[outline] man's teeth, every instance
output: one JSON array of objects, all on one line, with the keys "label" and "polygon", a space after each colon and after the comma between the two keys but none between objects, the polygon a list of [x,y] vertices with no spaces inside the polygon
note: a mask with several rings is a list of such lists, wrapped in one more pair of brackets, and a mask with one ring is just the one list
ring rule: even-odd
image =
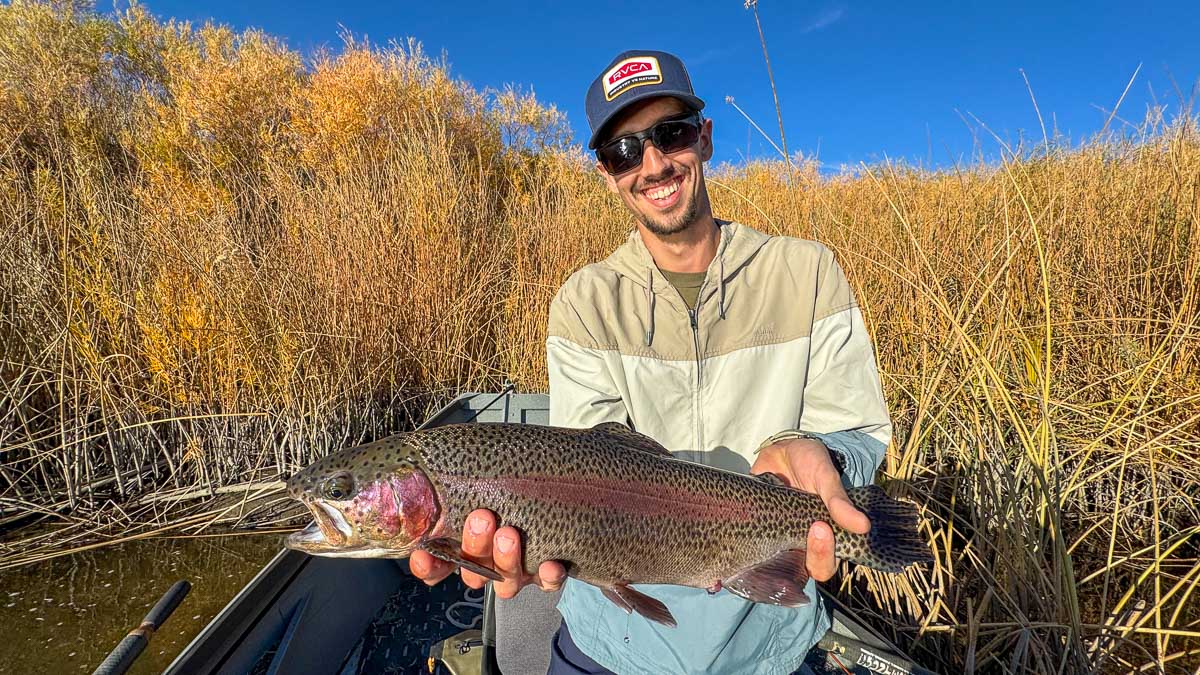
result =
[{"label": "man's teeth", "polygon": [[653,189],[646,192],[647,196],[653,199],[660,200],[665,198],[673,194],[678,191],[678,183],[674,182],[660,188]]}]

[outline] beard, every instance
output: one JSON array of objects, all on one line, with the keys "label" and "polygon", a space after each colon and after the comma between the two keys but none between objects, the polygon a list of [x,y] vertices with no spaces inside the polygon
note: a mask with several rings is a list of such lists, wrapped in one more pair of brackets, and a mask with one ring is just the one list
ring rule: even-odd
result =
[{"label": "beard", "polygon": [[646,213],[639,214],[639,220],[649,231],[658,236],[667,236],[676,234],[685,230],[696,220],[698,210],[697,199],[688,199],[687,204],[677,213],[658,219],[652,219]]},{"label": "beard", "polygon": [[[669,214],[649,213],[635,210],[637,219],[652,233],[657,236],[664,237],[676,234],[684,231],[696,221],[699,210],[699,199],[690,194],[684,194],[679,196],[683,204],[676,204],[681,207]],[[655,179],[655,183],[662,181]]]}]

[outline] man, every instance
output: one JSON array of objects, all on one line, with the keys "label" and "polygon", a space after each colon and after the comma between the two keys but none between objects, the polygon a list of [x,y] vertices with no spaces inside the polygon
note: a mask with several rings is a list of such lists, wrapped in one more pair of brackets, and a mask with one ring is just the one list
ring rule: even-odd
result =
[{"label": "man", "polygon": [[[870,343],[852,293],[831,252],[820,244],[786,237],[768,237],[746,226],[713,218],[702,166],[712,155],[712,122],[700,116],[705,103],[696,97],[682,61],[662,51],[632,51],[619,54],[588,88],[587,111],[599,172],[637,220],[636,229],[608,259],[572,274],[551,303],[547,346],[552,424],[576,428],[616,420],[652,437],[684,458],[742,472],[774,472],[793,487],[821,495],[837,525],[862,534],[870,522],[849,503],[843,486],[869,484],[892,434]],[[504,599],[531,582],[551,591],[565,585],[559,608],[565,620],[552,645],[550,673],[791,673],[829,625],[812,581],[805,587],[812,604],[795,608],[751,603],[729,593],[673,586],[638,586],[670,607],[680,624],[672,629],[624,612],[587,584],[566,578],[559,562],[544,562],[532,578],[521,571],[520,535],[510,527],[495,529],[495,517],[477,510],[463,529],[464,552],[494,565],[505,577],[494,589]],[[835,571],[832,530],[823,522],[809,530],[806,566],[812,579],[826,581]],[[411,562],[415,573],[432,583],[452,572],[449,565],[414,552]],[[465,570],[461,574],[468,585],[479,588],[485,580]]]}]

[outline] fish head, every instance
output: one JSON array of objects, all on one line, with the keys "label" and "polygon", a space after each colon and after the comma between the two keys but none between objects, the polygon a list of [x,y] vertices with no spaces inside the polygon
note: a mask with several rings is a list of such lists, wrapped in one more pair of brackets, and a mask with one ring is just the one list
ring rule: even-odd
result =
[{"label": "fish head", "polygon": [[292,476],[287,482],[288,494],[308,507],[315,521],[306,528],[287,537],[284,546],[312,554],[332,557],[391,558],[406,557],[437,524],[440,510],[434,486],[414,460],[414,453],[403,452],[403,448],[372,448],[376,443],[331,454]]}]

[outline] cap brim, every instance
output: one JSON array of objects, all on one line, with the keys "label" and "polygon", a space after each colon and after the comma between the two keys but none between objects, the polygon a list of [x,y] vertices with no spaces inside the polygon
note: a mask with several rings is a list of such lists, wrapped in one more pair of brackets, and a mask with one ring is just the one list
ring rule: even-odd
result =
[{"label": "cap brim", "polygon": [[613,118],[634,103],[650,98],[671,97],[679,99],[697,111],[702,110],[705,106],[704,101],[694,95],[679,91],[653,90],[634,94],[619,107],[614,109],[603,118],[596,127],[596,130],[589,139],[587,148],[594,150],[597,146],[597,140],[604,135],[606,128]]}]

